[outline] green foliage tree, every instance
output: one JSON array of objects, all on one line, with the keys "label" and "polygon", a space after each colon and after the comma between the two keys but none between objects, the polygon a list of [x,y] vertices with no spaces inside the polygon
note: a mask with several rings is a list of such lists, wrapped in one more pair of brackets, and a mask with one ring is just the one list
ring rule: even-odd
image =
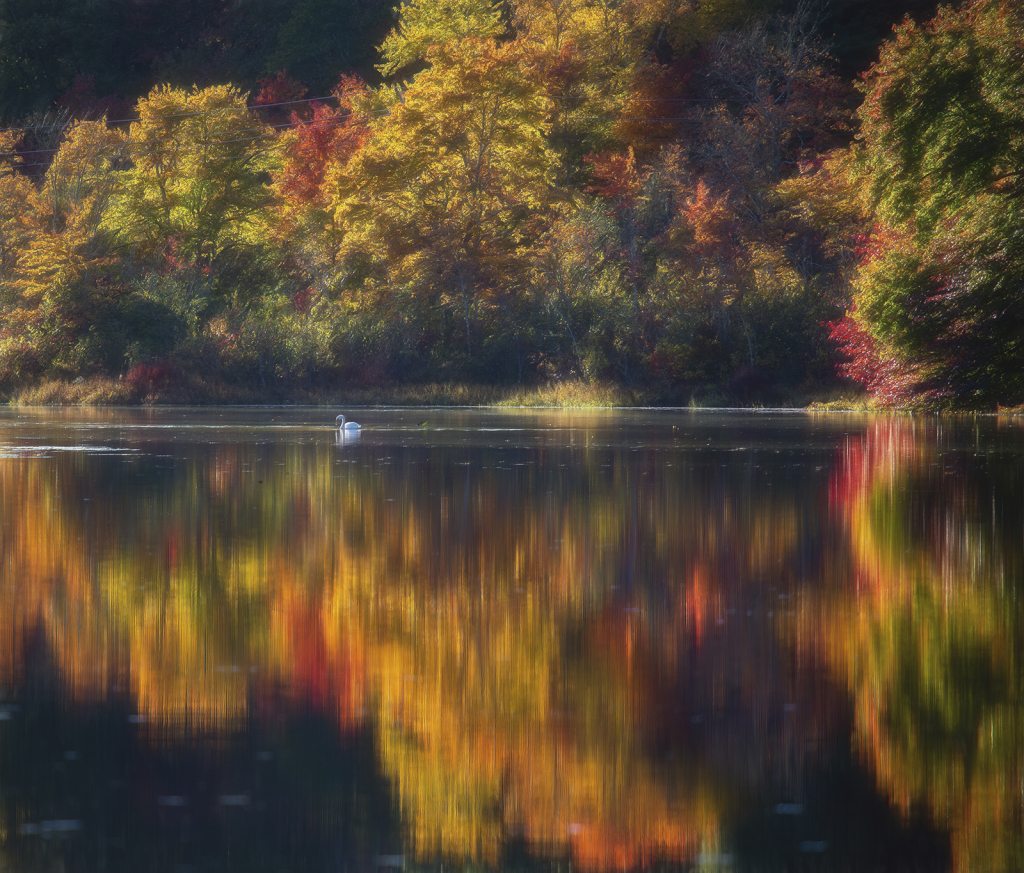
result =
[{"label": "green foliage tree", "polygon": [[[607,376],[615,367],[609,356],[606,338],[615,334],[623,315],[628,319],[627,295],[619,274],[609,264],[618,239],[618,224],[599,198],[581,199],[556,206],[555,215],[532,260],[531,284],[549,317],[541,327],[547,335],[539,338],[543,350],[542,373],[572,375],[586,382]],[[629,334],[631,325],[627,325],[623,333]]]},{"label": "green foliage tree", "polygon": [[1024,66],[1020,64],[1024,14],[1017,3],[979,0],[958,11],[944,7],[928,25],[902,24],[863,83],[862,132],[858,149],[864,197],[879,219],[857,284],[854,318],[872,337],[880,354],[914,368],[917,397],[944,404],[986,405],[1024,400],[1024,207]]}]

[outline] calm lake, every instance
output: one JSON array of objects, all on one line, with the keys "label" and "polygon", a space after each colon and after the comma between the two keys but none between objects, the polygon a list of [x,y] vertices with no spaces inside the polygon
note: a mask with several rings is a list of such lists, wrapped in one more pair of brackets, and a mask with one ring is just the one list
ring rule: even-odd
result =
[{"label": "calm lake", "polygon": [[347,410],[365,429],[342,441],[331,425],[338,409],[32,410],[0,410],[0,871],[238,871],[507,870],[994,871],[1024,869],[1024,427],[1019,419],[657,411],[527,411]]}]

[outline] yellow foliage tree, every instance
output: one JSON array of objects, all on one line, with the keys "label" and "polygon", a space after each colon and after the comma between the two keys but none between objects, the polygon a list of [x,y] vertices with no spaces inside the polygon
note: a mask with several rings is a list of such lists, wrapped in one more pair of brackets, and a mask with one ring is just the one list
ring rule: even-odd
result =
[{"label": "yellow foliage tree", "polygon": [[399,7],[400,25],[387,36],[380,49],[385,62],[378,67],[384,75],[392,75],[426,59],[432,47],[451,45],[468,38],[493,38],[501,36],[505,29],[498,4],[484,0],[408,0]]},{"label": "yellow foliage tree", "polygon": [[461,310],[467,353],[472,354],[471,324],[478,305],[499,303],[500,292],[509,290],[535,236],[535,225],[550,194],[553,164],[545,138],[549,104],[530,75],[524,73],[524,55],[518,44],[500,45],[489,39],[469,39],[457,44],[433,47],[428,53],[430,68],[419,74],[386,116],[375,123],[369,141],[336,178],[336,219],[346,230],[344,257],[370,261],[376,287],[409,289],[418,299]]},{"label": "yellow foliage tree", "polygon": [[131,125],[128,137],[132,166],[126,172],[108,222],[121,244],[149,256],[164,251],[170,240],[176,244],[175,257],[190,260],[205,268],[229,248],[250,246],[258,241],[262,207],[268,202],[269,190],[266,174],[271,165],[270,150],[271,131],[246,104],[245,95],[230,85],[185,91],[161,85],[137,103],[138,120]]},{"label": "yellow foliage tree", "polygon": [[119,292],[112,276],[117,260],[110,236],[102,226],[119,181],[118,165],[125,137],[102,121],[78,122],[68,130],[53,161],[38,188],[22,176],[10,176],[2,180],[3,264],[7,290],[5,305],[8,327],[2,368],[9,377],[17,377],[19,369],[34,370],[47,366],[53,358],[67,355],[74,340],[94,317],[97,309]]}]

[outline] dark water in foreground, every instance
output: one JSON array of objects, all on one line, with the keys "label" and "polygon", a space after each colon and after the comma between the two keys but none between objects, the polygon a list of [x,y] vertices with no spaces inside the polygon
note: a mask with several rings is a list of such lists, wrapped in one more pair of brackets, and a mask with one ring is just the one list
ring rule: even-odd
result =
[{"label": "dark water in foreground", "polygon": [[339,444],[326,410],[93,411],[0,412],[0,871],[337,871],[498,867],[519,870],[725,869],[771,871],[1017,870],[1024,862],[1024,428],[1009,421],[673,412],[362,412],[363,436]]}]

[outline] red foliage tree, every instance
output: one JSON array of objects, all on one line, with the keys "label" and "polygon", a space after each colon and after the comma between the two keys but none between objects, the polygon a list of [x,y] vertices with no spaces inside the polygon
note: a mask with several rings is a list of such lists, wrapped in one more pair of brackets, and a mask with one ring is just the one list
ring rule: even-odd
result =
[{"label": "red foliage tree", "polygon": [[310,105],[310,117],[305,121],[294,111],[291,115],[293,129],[284,151],[282,167],[276,178],[278,192],[293,206],[324,206],[323,184],[328,168],[332,163],[345,162],[360,149],[368,134],[366,118],[356,110],[356,102],[366,91],[366,84],[356,75],[347,75],[342,77],[334,92],[339,104],[336,108],[315,102]]},{"label": "red foliage tree", "polygon": [[845,359],[839,363],[837,368],[840,375],[858,381],[879,402],[886,406],[896,406],[907,403],[914,395],[919,380],[914,368],[884,353],[870,333],[850,314],[830,325],[830,338]]},{"label": "red foliage tree", "polygon": [[289,119],[297,114],[305,119],[309,111],[297,106],[306,96],[308,92],[305,86],[288,76],[287,72],[282,70],[271,76],[265,77],[258,82],[259,90],[253,101],[253,106],[261,109],[265,119],[276,126],[285,124]]},{"label": "red foliage tree", "polygon": [[93,120],[105,117],[109,120],[118,120],[126,118],[131,108],[131,102],[114,95],[99,97],[96,92],[94,76],[77,73],[71,88],[56,99],[56,105],[69,113],[71,117],[80,120]]}]

